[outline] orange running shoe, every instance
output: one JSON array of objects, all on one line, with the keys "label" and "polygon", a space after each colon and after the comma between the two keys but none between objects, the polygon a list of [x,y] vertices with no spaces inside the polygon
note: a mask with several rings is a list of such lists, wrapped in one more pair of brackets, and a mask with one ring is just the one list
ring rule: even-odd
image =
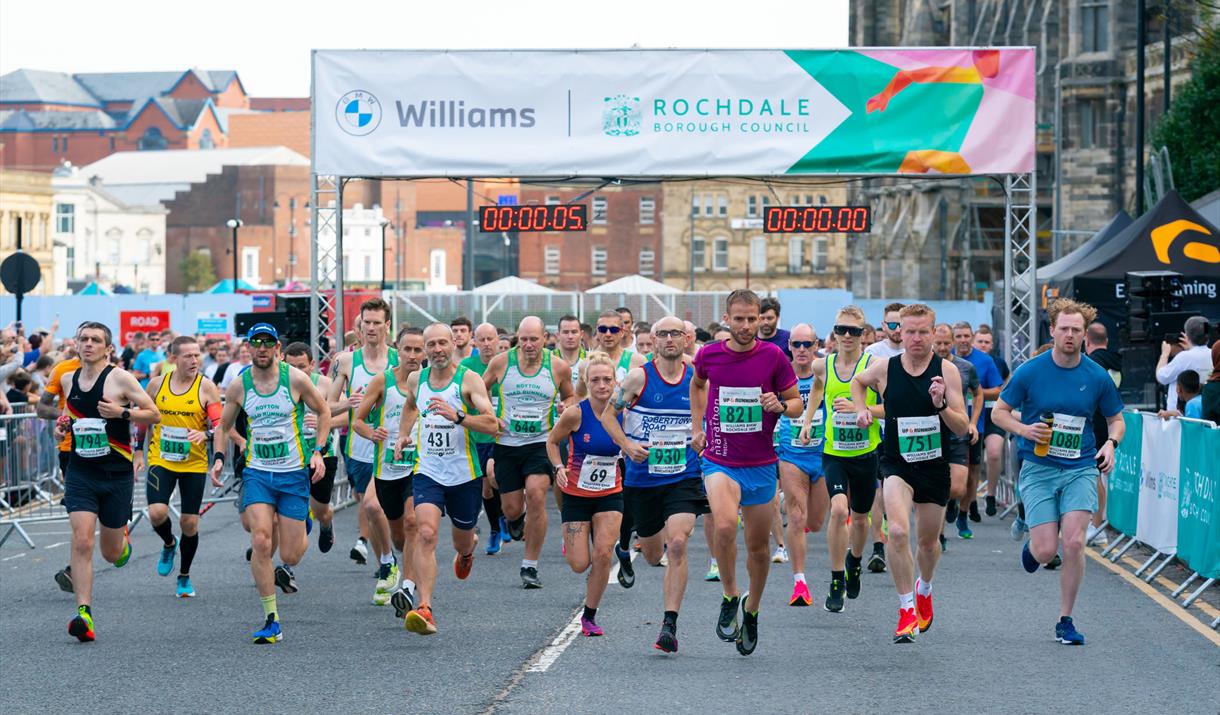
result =
[{"label": "orange running shoe", "polygon": [[426,605],[422,605],[408,612],[404,622],[404,627],[409,631],[421,635],[431,635],[437,633],[437,627],[430,606]]},{"label": "orange running shoe", "polygon": [[917,581],[916,600],[916,611],[919,633],[925,633],[929,630],[933,620],[933,606],[932,595],[923,596],[918,593],[918,583]]},{"label": "orange running shoe", "polygon": [[809,607],[812,603],[812,599],[806,583],[802,581],[796,583],[788,606],[801,607]]},{"label": "orange running shoe", "polygon": [[915,614],[915,609],[911,608],[907,609],[900,609],[898,624],[894,636],[894,643],[913,643],[919,631],[918,621]]},{"label": "orange running shoe", "polygon": [[471,571],[473,563],[473,551],[468,555],[455,554],[453,565],[455,576],[460,580],[465,580],[469,575]]}]

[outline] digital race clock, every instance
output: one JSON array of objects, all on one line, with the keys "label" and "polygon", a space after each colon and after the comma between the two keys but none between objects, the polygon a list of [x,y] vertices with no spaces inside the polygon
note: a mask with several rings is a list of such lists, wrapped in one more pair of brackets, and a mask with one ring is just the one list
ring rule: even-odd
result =
[{"label": "digital race clock", "polygon": [[552,205],[493,205],[481,206],[479,212],[479,224],[481,232],[505,232],[586,231],[588,226],[587,211],[587,204],[554,204]]},{"label": "digital race clock", "polygon": [[868,233],[871,229],[871,209],[867,206],[781,206],[764,208],[763,233]]}]

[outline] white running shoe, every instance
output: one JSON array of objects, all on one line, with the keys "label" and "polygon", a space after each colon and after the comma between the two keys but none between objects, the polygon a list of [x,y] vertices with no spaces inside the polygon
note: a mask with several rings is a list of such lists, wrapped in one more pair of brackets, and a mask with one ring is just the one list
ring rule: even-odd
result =
[{"label": "white running shoe", "polygon": [[772,556],[772,563],[789,563],[789,557],[785,547],[779,545],[775,550]]}]

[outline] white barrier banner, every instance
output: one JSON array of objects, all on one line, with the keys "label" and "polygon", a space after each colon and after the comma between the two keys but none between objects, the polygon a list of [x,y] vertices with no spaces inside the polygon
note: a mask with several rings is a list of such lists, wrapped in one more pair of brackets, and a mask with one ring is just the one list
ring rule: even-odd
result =
[{"label": "white barrier banner", "polygon": [[1181,436],[1181,423],[1176,420],[1163,420],[1153,415],[1143,415],[1141,472],[1136,535],[1137,540],[1166,554],[1175,554],[1177,550],[1178,503]]}]

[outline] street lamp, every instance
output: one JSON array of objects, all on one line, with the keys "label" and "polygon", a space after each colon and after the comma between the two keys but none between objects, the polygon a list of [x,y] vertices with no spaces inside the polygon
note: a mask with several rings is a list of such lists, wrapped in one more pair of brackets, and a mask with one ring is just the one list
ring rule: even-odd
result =
[{"label": "street lamp", "polygon": [[231,229],[232,237],[232,251],[233,257],[232,261],[233,269],[233,293],[236,294],[238,286],[238,230],[244,223],[239,219],[236,218],[227,220],[226,225]]},{"label": "street lamp", "polygon": [[381,237],[381,267],[380,288],[383,292],[387,289],[386,274],[386,231],[387,227],[391,226],[392,222],[384,218],[380,221]]}]

